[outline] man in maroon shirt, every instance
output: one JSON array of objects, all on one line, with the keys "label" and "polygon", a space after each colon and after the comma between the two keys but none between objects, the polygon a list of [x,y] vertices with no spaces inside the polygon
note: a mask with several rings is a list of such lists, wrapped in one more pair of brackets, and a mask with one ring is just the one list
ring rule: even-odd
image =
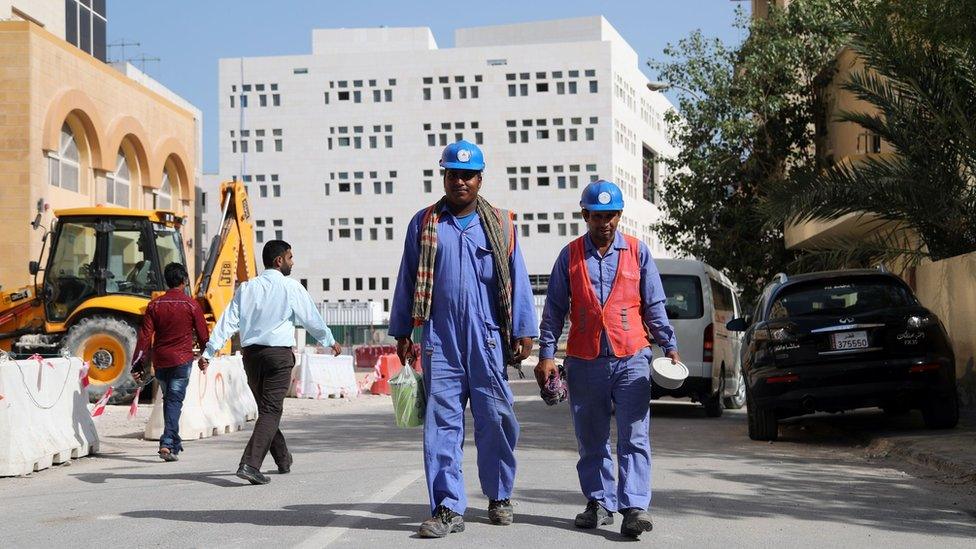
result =
[{"label": "man in maroon shirt", "polygon": [[[152,351],[151,360],[163,397],[164,431],[160,439],[159,455],[165,461],[176,461],[182,448],[179,427],[181,410],[194,358],[194,333],[201,347],[208,341],[209,335],[202,309],[198,303],[187,295],[185,290],[188,282],[188,274],[183,264],[171,263],[164,269],[164,278],[169,289],[165,294],[154,299],[148,304],[134,355],[132,374],[137,383],[142,381],[144,369],[143,363],[151,346]],[[207,362],[203,359],[198,363],[202,372],[206,370]]]}]

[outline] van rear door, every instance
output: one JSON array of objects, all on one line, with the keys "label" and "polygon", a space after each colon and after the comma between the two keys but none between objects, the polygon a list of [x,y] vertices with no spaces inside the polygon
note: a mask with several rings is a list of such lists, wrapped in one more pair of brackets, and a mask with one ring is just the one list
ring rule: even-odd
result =
[{"label": "van rear door", "polygon": [[[701,377],[703,373],[702,354],[704,329],[712,320],[705,317],[705,303],[701,278],[695,275],[660,274],[666,298],[665,306],[668,318],[676,334],[683,362],[688,366],[690,376]],[[655,356],[660,356],[660,351],[655,345]]]}]

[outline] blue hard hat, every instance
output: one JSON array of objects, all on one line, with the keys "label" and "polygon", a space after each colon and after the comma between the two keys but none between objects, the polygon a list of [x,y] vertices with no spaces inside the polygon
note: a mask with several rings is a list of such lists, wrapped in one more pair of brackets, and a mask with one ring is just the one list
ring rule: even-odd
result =
[{"label": "blue hard hat", "polygon": [[587,185],[583,190],[580,205],[583,208],[590,211],[621,211],[624,207],[624,203],[622,191],[617,185],[612,182],[604,180],[598,180]]},{"label": "blue hard hat", "polygon": [[484,156],[480,148],[476,145],[465,140],[460,140],[447,146],[443,151],[439,164],[446,169],[455,169],[481,171],[485,168]]}]

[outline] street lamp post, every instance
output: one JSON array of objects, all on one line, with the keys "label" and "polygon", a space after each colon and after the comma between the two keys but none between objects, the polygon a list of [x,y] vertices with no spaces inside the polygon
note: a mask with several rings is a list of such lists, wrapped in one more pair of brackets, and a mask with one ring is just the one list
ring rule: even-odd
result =
[{"label": "street lamp post", "polygon": [[665,91],[672,88],[681,90],[691,95],[698,101],[702,101],[702,97],[700,95],[684,86],[667,82],[659,81],[652,81],[647,83],[647,88],[651,91]]}]

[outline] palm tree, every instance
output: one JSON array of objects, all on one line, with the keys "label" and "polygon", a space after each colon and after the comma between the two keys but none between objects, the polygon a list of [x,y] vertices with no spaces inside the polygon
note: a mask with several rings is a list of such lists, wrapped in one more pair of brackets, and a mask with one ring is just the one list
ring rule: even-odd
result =
[{"label": "palm tree", "polygon": [[843,9],[852,50],[865,62],[866,70],[854,73],[842,87],[876,108],[877,113],[841,112],[839,120],[858,124],[890,145],[895,155],[874,155],[852,162],[843,162],[772,187],[763,208],[771,224],[834,220],[850,214],[861,215],[873,230],[868,238],[833,238],[800,261],[803,266],[833,267],[892,261],[912,264],[924,258],[936,260],[976,251],[976,48],[976,5],[952,0],[861,1]]}]

